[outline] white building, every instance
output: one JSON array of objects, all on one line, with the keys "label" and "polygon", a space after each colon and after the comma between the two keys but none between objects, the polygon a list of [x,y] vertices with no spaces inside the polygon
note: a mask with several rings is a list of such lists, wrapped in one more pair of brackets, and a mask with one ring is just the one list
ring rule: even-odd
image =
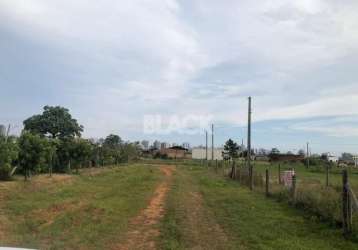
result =
[{"label": "white building", "polygon": [[185,141],[182,145],[182,147],[186,149],[190,149],[190,144],[186,142]]},{"label": "white building", "polygon": [[338,157],[333,155],[328,155],[327,158],[329,162],[338,162]]},{"label": "white building", "polygon": [[159,151],[161,144],[159,141],[155,140],[153,144],[154,149],[158,149]]},{"label": "white building", "polygon": [[160,145],[160,149],[165,149],[170,147],[169,143],[166,142],[162,142]]},{"label": "white building", "polygon": [[323,154],[327,156],[327,160],[330,162],[334,162],[334,163],[338,162],[339,158],[336,156],[328,152],[329,153],[325,153]]},{"label": "white building", "polygon": [[358,155],[354,155],[353,158],[355,166],[356,168],[358,165]]},{"label": "white building", "polygon": [[[206,159],[206,149],[203,147],[197,147],[192,149],[192,159]],[[222,148],[214,148],[214,156],[213,160],[223,160],[223,154],[222,156],[224,149]],[[211,160],[212,158],[212,148],[210,147],[208,147],[207,156],[208,156],[208,160]]]},{"label": "white building", "polygon": [[148,150],[149,148],[149,141],[145,140],[144,139],[141,143],[142,147],[144,150]]}]

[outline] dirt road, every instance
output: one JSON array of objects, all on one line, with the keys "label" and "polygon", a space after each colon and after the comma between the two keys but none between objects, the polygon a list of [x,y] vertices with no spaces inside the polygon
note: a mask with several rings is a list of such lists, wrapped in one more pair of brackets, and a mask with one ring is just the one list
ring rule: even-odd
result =
[{"label": "dirt road", "polygon": [[163,182],[158,185],[155,191],[154,195],[151,199],[147,207],[143,210],[142,210],[138,216],[131,220],[128,233],[126,234],[125,241],[117,246],[112,249],[124,250],[141,249],[157,249],[155,243],[155,238],[160,235],[160,231],[158,227],[160,220],[164,214],[164,209],[165,201],[170,185],[171,177],[175,167],[171,166],[164,165],[160,167],[161,172],[165,175]]}]

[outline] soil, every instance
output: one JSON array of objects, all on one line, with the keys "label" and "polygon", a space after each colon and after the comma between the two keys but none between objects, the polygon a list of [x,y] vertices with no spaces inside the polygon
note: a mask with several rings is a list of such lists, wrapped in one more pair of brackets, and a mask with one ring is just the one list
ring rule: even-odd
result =
[{"label": "soil", "polygon": [[164,165],[160,167],[161,172],[165,175],[163,182],[158,185],[155,190],[154,195],[151,199],[148,205],[145,209],[141,211],[139,215],[134,218],[130,223],[129,230],[125,237],[125,242],[122,243],[114,247],[113,249],[120,250],[145,249],[149,250],[156,249],[155,239],[161,234],[158,227],[160,220],[164,214],[164,207],[167,194],[169,189],[172,173],[175,167],[171,166]]}]

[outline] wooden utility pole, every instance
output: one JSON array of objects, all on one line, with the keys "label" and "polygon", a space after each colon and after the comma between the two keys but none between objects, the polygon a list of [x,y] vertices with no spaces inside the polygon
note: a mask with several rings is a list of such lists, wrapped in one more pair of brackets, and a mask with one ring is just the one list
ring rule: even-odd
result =
[{"label": "wooden utility pole", "polygon": [[269,178],[269,171],[267,167],[266,169],[266,179],[265,177],[266,183],[265,182],[266,186],[265,191],[267,198],[269,195],[269,181],[270,183]]},{"label": "wooden utility pole", "polygon": [[214,124],[212,124],[212,154],[211,159],[213,162],[214,158]]},{"label": "wooden utility pole", "polygon": [[329,185],[329,164],[327,161],[326,166],[326,187],[330,186]]},{"label": "wooden utility pole", "polygon": [[281,184],[281,166],[279,162],[278,169],[278,183]]},{"label": "wooden utility pole", "polygon": [[295,173],[292,177],[292,185],[291,190],[292,194],[291,194],[292,196],[292,200],[294,205],[296,202],[296,184],[297,178],[296,180],[296,175]]},{"label": "wooden utility pole", "polygon": [[205,131],[206,139],[206,157],[205,158],[207,162],[208,159],[208,133],[209,132]]},{"label": "wooden utility pole", "polygon": [[343,228],[343,232],[344,236],[348,236],[351,232],[351,222],[350,199],[349,195],[348,178],[348,173],[346,169],[344,169],[342,173],[343,190],[342,191],[342,216]]},{"label": "wooden utility pole", "polygon": [[308,169],[310,164],[309,159],[309,144],[307,141],[307,147],[306,145],[307,150],[306,148],[307,152],[306,150],[307,160],[307,167]]},{"label": "wooden utility pole", "polygon": [[251,97],[249,97],[248,100],[248,123],[247,148],[247,162],[249,170],[250,184],[250,190],[253,190],[253,170],[251,164],[251,111]]}]

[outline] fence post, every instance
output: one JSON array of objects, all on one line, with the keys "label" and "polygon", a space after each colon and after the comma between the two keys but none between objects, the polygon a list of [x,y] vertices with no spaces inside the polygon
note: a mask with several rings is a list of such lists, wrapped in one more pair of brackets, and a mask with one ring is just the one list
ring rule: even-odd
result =
[{"label": "fence post", "polygon": [[278,167],[278,183],[281,184],[281,165],[279,162]]},{"label": "fence post", "polygon": [[241,184],[241,167],[239,162],[236,167],[236,177],[239,181]]},{"label": "fence post", "polygon": [[232,164],[231,177],[232,179],[236,179],[236,169],[235,162],[233,159]]},{"label": "fence post", "polygon": [[292,177],[292,185],[291,190],[292,194],[291,194],[292,196],[292,200],[294,205],[296,202],[296,175],[295,173]]},{"label": "fence post", "polygon": [[327,162],[326,167],[326,187],[330,186],[329,185],[329,165]]},{"label": "fence post", "polygon": [[343,186],[342,195],[342,214],[343,232],[344,236],[348,236],[351,232],[351,218],[350,211],[351,213],[350,204],[349,194],[348,185],[348,174],[346,169],[345,168],[342,172],[342,182]]},{"label": "fence post", "polygon": [[269,171],[267,167],[266,169],[266,195],[268,198],[269,194]]}]

